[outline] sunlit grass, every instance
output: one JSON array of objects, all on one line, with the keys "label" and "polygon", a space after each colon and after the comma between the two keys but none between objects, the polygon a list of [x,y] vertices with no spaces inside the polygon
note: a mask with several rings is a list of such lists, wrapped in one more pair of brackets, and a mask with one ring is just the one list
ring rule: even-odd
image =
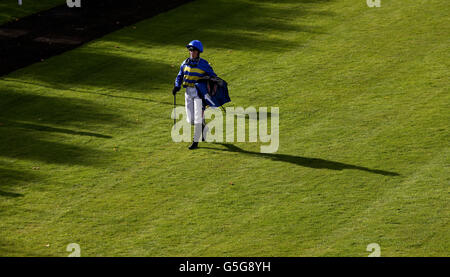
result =
[{"label": "sunlit grass", "polygon": [[[384,1],[381,8],[368,8],[364,1],[237,1],[196,1],[113,33],[80,48],[17,71],[0,79],[0,254],[6,256],[67,256],[66,245],[73,242],[80,244],[83,256],[367,256],[366,245],[379,243],[382,256],[449,256],[449,159],[448,28],[448,5],[443,1]],[[193,39],[201,39],[205,46],[204,58],[210,61],[218,75],[229,82],[231,106],[280,107],[280,149],[270,156],[259,153],[260,143],[235,143],[235,147],[202,143],[197,151],[189,151],[186,143],[173,143],[170,136],[173,81],[181,62],[187,54],[184,44]],[[188,23],[181,19],[194,12]],[[183,96],[178,94],[178,103],[183,103]],[[187,30],[187,25],[199,27]]]}]

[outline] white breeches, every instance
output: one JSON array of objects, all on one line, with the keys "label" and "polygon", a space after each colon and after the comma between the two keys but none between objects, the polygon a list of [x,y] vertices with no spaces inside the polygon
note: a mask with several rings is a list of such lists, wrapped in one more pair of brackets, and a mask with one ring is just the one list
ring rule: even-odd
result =
[{"label": "white breeches", "polygon": [[185,99],[185,105],[187,117],[187,121],[192,125],[197,124],[202,124],[203,122],[203,118],[202,99],[198,96],[197,91],[195,87],[188,87],[186,88]]}]

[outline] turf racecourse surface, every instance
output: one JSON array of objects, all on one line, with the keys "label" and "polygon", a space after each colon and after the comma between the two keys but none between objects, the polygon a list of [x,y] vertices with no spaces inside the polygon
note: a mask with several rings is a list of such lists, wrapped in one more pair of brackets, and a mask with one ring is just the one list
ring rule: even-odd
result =
[{"label": "turf racecourse surface", "polygon": [[126,1],[118,0],[92,0],[83,2],[81,8],[70,8],[65,4],[29,16],[0,26],[0,52],[2,53],[0,63],[0,75],[5,74],[22,67],[41,61],[79,46],[89,41],[100,37],[106,34],[173,8],[190,0],[155,1],[135,0]]},{"label": "turf racecourse surface", "polygon": [[[0,77],[0,256],[67,256],[66,246],[71,243],[79,244],[83,256],[368,256],[367,246],[375,242],[381,247],[381,256],[449,256],[449,226],[449,52],[448,45],[449,7],[445,1],[382,1],[382,8],[368,8],[365,1],[347,0],[217,1],[197,0],[126,27],[69,51]],[[200,143],[200,149],[188,152],[186,143],[174,143],[170,138],[173,79],[187,54],[184,44],[193,39],[200,39],[206,47],[202,56],[210,62],[217,73],[230,84],[231,106],[280,107],[280,146],[277,153],[265,154],[259,152],[261,143]],[[177,103],[182,103],[183,96],[179,94]]]},{"label": "turf racecourse surface", "polygon": [[28,1],[24,1],[23,5],[19,5],[17,0],[0,0],[0,24],[4,24],[13,21],[18,21],[23,18],[34,13],[37,13],[57,6],[66,2],[63,0],[50,0]]}]

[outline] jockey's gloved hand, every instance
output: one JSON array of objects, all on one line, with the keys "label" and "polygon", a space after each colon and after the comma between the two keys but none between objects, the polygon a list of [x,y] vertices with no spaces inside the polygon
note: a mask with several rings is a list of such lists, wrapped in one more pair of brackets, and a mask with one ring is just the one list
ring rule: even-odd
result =
[{"label": "jockey's gloved hand", "polygon": [[180,89],[180,87],[177,87],[175,86],[172,91],[172,94],[175,95],[176,95],[176,94]]}]

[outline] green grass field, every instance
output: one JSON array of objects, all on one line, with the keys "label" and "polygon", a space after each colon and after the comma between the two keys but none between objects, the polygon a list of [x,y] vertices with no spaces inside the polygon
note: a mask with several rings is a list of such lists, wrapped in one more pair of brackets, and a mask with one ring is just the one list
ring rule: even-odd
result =
[{"label": "green grass field", "polygon": [[[67,256],[66,245],[77,242],[84,256],[368,256],[367,244],[379,243],[382,256],[449,256],[450,178],[449,112],[450,8],[445,0],[382,0],[382,8],[368,8],[365,0],[286,0],[282,1],[218,0],[198,0],[116,32],[74,50],[20,70],[0,78],[0,256]],[[202,57],[210,61],[217,74],[228,81],[232,102],[226,106],[280,107],[280,147],[276,154],[260,154],[260,143],[201,143],[197,151],[188,151],[188,143],[174,143],[171,139],[172,86],[180,64],[188,55],[184,45],[192,39],[200,39],[206,47]],[[184,104],[183,95],[179,92],[177,102]]]},{"label": "green grass field", "polygon": [[48,9],[60,5],[67,3],[65,0],[23,0],[21,6],[19,5],[17,0],[0,0],[0,24],[3,24],[7,22],[16,20],[28,15]]}]

